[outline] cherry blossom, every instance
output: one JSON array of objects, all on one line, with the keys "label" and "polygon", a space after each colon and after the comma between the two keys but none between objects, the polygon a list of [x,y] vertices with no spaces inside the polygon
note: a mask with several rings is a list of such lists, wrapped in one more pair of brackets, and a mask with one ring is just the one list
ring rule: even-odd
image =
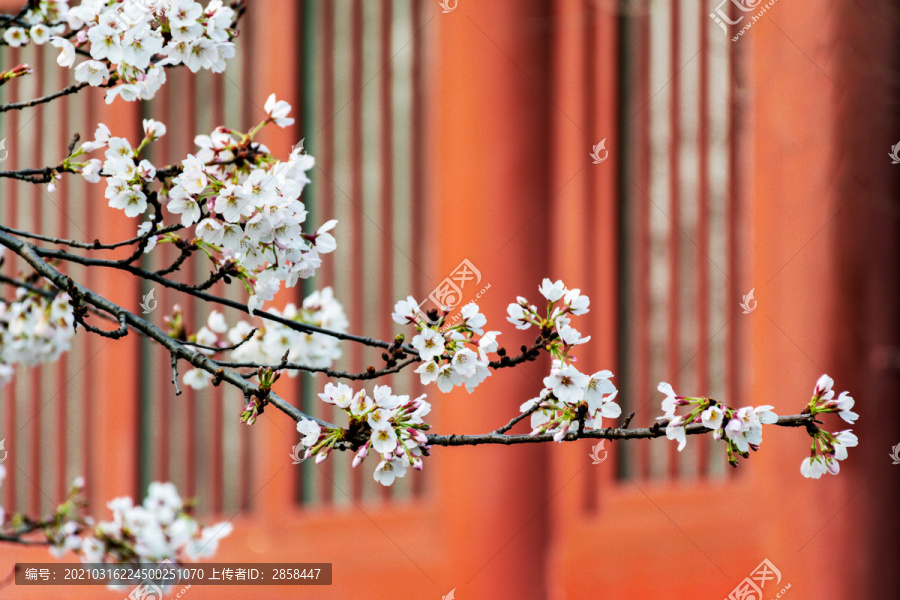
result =
[{"label": "cherry blossom", "polygon": [[[666,422],[666,436],[671,440],[678,441],[678,450],[682,451],[686,445],[686,425],[698,423],[713,431],[715,440],[725,440],[728,459],[730,464],[737,466],[736,454],[747,457],[749,450],[756,450],[762,442],[762,433],[763,425],[777,422],[778,416],[772,411],[772,406],[745,407],[738,409],[731,408],[713,399],[704,397],[689,397],[676,394],[670,383],[660,382],[657,389],[667,397],[660,403],[664,415],[658,419]],[[682,407],[689,407],[689,413],[680,415],[675,413]]]},{"label": "cherry blossom", "polygon": [[283,128],[292,125],[295,121],[287,116],[290,112],[291,108],[290,104],[284,101],[277,101],[275,94],[271,94],[266,101],[264,108],[270,120],[274,122],[278,126]]},{"label": "cherry blossom", "polygon": [[311,419],[301,418],[297,424],[297,431],[304,435],[301,441],[307,458],[315,456],[317,463],[324,461],[336,446],[349,444],[356,453],[352,464],[354,468],[363,462],[371,450],[381,458],[374,472],[374,480],[388,487],[399,477],[404,477],[409,467],[421,471],[423,464],[422,458],[431,452],[425,432],[431,427],[422,420],[429,413],[431,408],[424,395],[411,401],[407,395],[395,395],[389,386],[376,386],[370,394],[364,388],[355,393],[348,385],[327,383],[319,398],[342,409],[349,419],[348,428],[324,427]]},{"label": "cherry blossom", "polygon": [[[76,65],[76,80],[97,87],[110,80],[119,84],[107,91],[106,100],[109,104],[116,98],[132,101],[152,98],[165,81],[163,66],[185,64],[193,73],[203,69],[222,73],[226,61],[235,55],[231,25],[236,16],[234,10],[219,0],[212,0],[205,8],[195,1],[129,0],[86,0],[71,9],[66,0],[41,0],[30,4],[22,19],[30,28],[10,27],[3,33],[6,44],[16,47],[33,43],[40,45],[49,42],[61,51],[57,59],[59,66],[70,68],[75,65],[76,51],[89,54],[91,59]],[[279,115],[285,107],[278,105]],[[280,122],[291,121],[279,116]]]},{"label": "cherry blossom", "polygon": [[[64,352],[68,351],[74,334],[72,309],[70,296],[64,292],[58,292],[51,299],[44,295],[22,288],[17,288],[15,299],[9,303],[0,299],[0,385],[6,383],[13,374],[15,364],[27,367],[54,361]],[[44,285],[43,289],[50,293],[52,286]]]},{"label": "cherry blossom", "polygon": [[76,56],[75,51],[75,47],[67,40],[58,36],[55,36],[49,39],[52,46],[60,49],[60,53],[57,58],[57,62],[59,66],[69,68],[74,64]]},{"label": "cherry blossom", "polygon": [[[71,552],[87,563],[104,563],[133,565],[157,563],[163,561],[177,564],[186,560],[197,560],[213,556],[221,540],[231,534],[232,526],[227,521],[203,528],[192,516],[190,504],[183,501],[173,483],[152,482],[143,501],[138,505],[129,497],[114,498],[107,503],[111,519],[97,522],[85,514],[84,477],[77,477],[65,500],[58,504],[53,514],[42,520],[40,531],[48,541],[50,553],[58,559]],[[6,518],[0,518],[0,534],[7,524]],[[0,484],[5,476],[5,468],[0,465]],[[21,520],[20,514],[10,521]],[[5,515],[0,507],[0,517]]]},{"label": "cherry blossom", "polygon": [[[840,469],[840,462],[848,457],[848,448],[855,447],[858,443],[858,437],[849,430],[843,430],[834,434],[817,427],[810,433],[812,440],[810,450],[810,456],[801,463],[801,472],[805,477],[818,479],[824,473],[837,474]],[[841,419],[849,423],[854,423],[859,415],[851,411],[855,403],[854,399],[845,390],[835,399],[834,380],[827,375],[822,375],[815,385],[813,395],[805,411],[813,415],[820,415],[830,413],[837,413]]]},{"label": "cherry blossom", "polygon": [[[213,310],[209,315],[207,323],[195,333],[188,336],[189,341],[211,347],[238,346],[228,352],[234,361],[277,365],[285,355],[290,362],[316,367],[330,367],[342,354],[338,339],[319,333],[305,333],[272,321],[264,320],[250,337],[254,328],[248,321],[240,320],[230,329],[223,314]],[[342,305],[335,298],[331,288],[327,287],[306,297],[300,306],[288,302],[283,310],[269,309],[273,315],[303,324],[339,332],[345,332],[348,324]],[[183,375],[184,384],[195,389],[208,387],[211,377],[207,372],[200,369],[191,369]],[[180,312],[168,318],[170,323],[180,323]],[[326,393],[333,389],[343,389],[328,383]],[[288,370],[289,377],[296,377],[298,371]],[[350,399],[346,398],[343,408],[349,405]]]},{"label": "cherry blossom", "polygon": [[398,301],[395,305],[392,317],[395,323],[401,324],[416,323],[419,319],[419,306],[411,295],[404,300]]}]

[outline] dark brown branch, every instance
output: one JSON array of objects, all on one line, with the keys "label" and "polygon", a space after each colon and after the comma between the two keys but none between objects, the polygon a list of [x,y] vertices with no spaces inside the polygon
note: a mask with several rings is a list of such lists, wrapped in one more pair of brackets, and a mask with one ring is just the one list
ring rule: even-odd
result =
[{"label": "dark brown branch", "polygon": [[318,367],[284,362],[277,365],[269,365],[251,362],[239,362],[217,361],[222,367],[237,368],[249,368],[254,370],[244,375],[248,377],[255,376],[259,368],[266,368],[303,371],[313,373],[323,373],[330,377],[352,380],[372,380],[387,375],[397,373],[412,364],[421,361],[417,356],[391,367],[376,370],[372,368],[364,372],[356,373],[337,371],[324,367]]},{"label": "dark brown branch", "polygon": [[[121,264],[117,261],[78,256],[59,250],[46,249],[32,246],[38,256],[71,262],[87,266],[99,266],[123,270],[146,280],[153,281],[171,289],[176,290],[206,301],[233,308],[250,315],[247,305],[231,300],[193,289],[191,286],[172,281],[154,273],[133,265]],[[335,331],[320,327],[301,323],[266,312],[257,309],[253,314],[263,319],[278,323],[294,330],[306,333],[321,333],[337,339],[358,343],[368,346],[390,349],[394,348],[394,343]],[[417,356],[418,352],[410,346],[402,345],[403,350],[408,353]]]},{"label": "dark brown branch", "polygon": [[[199,349],[206,350],[213,352],[219,352],[235,350],[250,340],[256,333],[259,329],[254,328],[239,342],[230,346],[220,347],[210,346],[188,341],[181,341],[182,344],[194,347]],[[217,361],[220,366],[224,366],[233,367],[234,365]]]},{"label": "dark brown branch", "polygon": [[76,323],[80,324],[86,331],[111,339],[119,339],[127,335],[128,329],[124,314],[119,313],[117,317],[120,326],[117,330],[111,331],[103,330],[86,323],[83,316],[76,318]]},{"label": "dark brown branch", "polygon": [[74,248],[90,250],[110,249],[114,249],[139,243],[143,240],[148,240],[152,237],[181,230],[183,226],[179,224],[171,225],[154,231],[152,230],[143,235],[134,237],[130,239],[108,244],[103,244],[96,240],[93,242],[82,242],[74,240],[67,240],[59,238],[32,233],[27,231],[19,230],[0,224],[0,230],[5,231],[15,236],[68,246]]},{"label": "dark brown branch", "polygon": [[177,340],[169,336],[153,324],[75,282],[40,258],[35,246],[0,231],[0,243],[22,257],[36,272],[73,296],[111,314],[120,315],[130,327],[141,334],[157,342],[177,358],[185,360],[195,367],[206,371],[214,376],[214,380],[224,381],[240,390],[246,395],[257,397],[265,404],[271,404],[296,421],[302,418],[314,420],[327,428],[335,425],[307,415],[270,390],[262,390],[256,385],[242,378],[240,374],[222,367],[198,351],[190,349]]},{"label": "dark brown branch", "polygon": [[518,415],[512,419],[506,424],[497,429],[491,433],[502,434],[508,431],[519,422],[533,413],[540,408],[540,403],[535,403],[535,405],[526,411]]},{"label": "dark brown branch", "polygon": [[58,290],[47,290],[36,287],[24,281],[20,281],[0,274],[0,283],[4,283],[16,287],[22,288],[51,300],[55,298],[58,293]]},{"label": "dark brown branch", "polygon": [[[42,97],[23,102],[15,103],[0,104],[0,113],[12,110],[20,110],[26,108],[31,107],[50,102],[58,98],[77,93],[84,88],[88,86],[88,82],[81,82],[62,89],[58,91]],[[108,83],[99,87],[104,87],[110,85]]]},{"label": "dark brown branch", "polygon": [[[509,445],[548,442],[553,441],[555,434],[547,433],[532,436],[527,434],[506,436],[495,432],[485,434],[475,435],[439,435],[431,434],[427,435],[430,444],[434,446],[470,446],[488,444]],[[665,430],[661,425],[652,427],[631,429],[623,428],[606,428],[581,432],[571,431],[561,441],[571,442],[581,439],[608,439],[612,440],[631,439],[651,439],[665,436]],[[814,422],[814,417],[807,414],[779,416],[775,425],[786,427],[804,427]],[[687,435],[695,435],[713,432],[701,424],[691,424],[684,427]]]}]

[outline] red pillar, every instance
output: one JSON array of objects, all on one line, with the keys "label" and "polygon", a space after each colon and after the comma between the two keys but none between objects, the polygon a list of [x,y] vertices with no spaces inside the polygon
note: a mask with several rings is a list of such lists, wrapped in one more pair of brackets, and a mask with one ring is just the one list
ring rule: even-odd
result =
[{"label": "red pillar", "polygon": [[[418,292],[424,297],[465,258],[476,265],[483,277],[478,287],[491,286],[478,302],[488,319],[488,329],[504,330],[500,344],[516,355],[521,344],[533,342],[535,331],[517,332],[505,319],[505,306],[521,294],[537,301],[537,288],[549,265],[549,216],[547,204],[551,195],[548,165],[550,87],[547,20],[549,4],[533,0],[497,0],[487,3],[460,5],[455,11],[433,17],[438,30],[429,125],[435,131],[429,153],[433,181],[428,194],[430,245],[441,253],[425,264],[430,286]],[[435,579],[442,595],[455,588],[459,597],[542,598],[545,588],[543,566],[548,539],[549,499],[545,449],[534,446],[486,446],[470,448],[437,448],[427,468],[436,468],[435,493],[446,531],[450,572]],[[435,409],[436,432],[472,433],[493,430],[514,416],[522,402],[537,395],[549,365],[542,363],[496,372],[470,396],[462,387],[448,395],[429,389]],[[475,296],[467,291],[463,302]]]}]

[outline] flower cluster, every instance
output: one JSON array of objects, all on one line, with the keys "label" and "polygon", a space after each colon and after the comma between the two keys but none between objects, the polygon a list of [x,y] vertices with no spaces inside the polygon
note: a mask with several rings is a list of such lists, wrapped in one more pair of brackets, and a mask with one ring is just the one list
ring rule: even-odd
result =
[{"label": "flower cluster", "polygon": [[381,459],[374,472],[374,480],[385,486],[390,486],[397,477],[404,477],[409,467],[420,471],[423,466],[423,456],[428,456],[431,450],[425,433],[430,427],[422,418],[430,412],[431,407],[424,395],[412,400],[406,395],[400,396],[393,394],[389,386],[375,386],[371,396],[363,389],[356,393],[349,385],[328,383],[319,397],[325,402],[337,406],[349,416],[349,424],[346,429],[325,427],[310,419],[300,419],[296,429],[303,434],[302,444],[307,458],[314,456],[317,464],[323,462],[338,443],[347,443],[356,453],[352,463],[354,468],[363,462],[370,450],[376,452]]},{"label": "flower cluster", "polygon": [[[233,361],[278,365],[286,354],[289,362],[315,367],[330,367],[342,354],[338,339],[330,335],[297,331],[285,325],[268,320],[250,336],[254,328],[248,321],[240,321],[230,330],[221,312],[211,311],[206,324],[190,337],[189,341],[213,348],[233,347],[230,355]],[[271,314],[302,324],[314,326],[340,333],[347,332],[348,323],[343,307],[334,296],[332,288],[328,287],[314,292],[304,299],[300,307],[289,302],[282,311],[270,309]],[[186,372],[183,379],[185,384],[195,389],[206,388],[211,377],[205,370],[193,369]],[[180,328],[180,311],[176,311],[174,315],[168,318],[171,327]],[[213,350],[200,348],[200,353],[213,354]],[[297,371],[289,370],[288,374],[292,377],[296,376]],[[220,339],[221,334],[227,342]]]},{"label": "flower cluster", "polygon": [[3,35],[3,39],[8,46],[19,47],[32,42],[39,46],[48,42],[52,36],[62,34],[66,29],[65,20],[69,12],[68,0],[41,0],[31,4],[21,20],[27,27],[18,25],[7,28]]},{"label": "flower cluster", "polygon": [[61,354],[69,349],[71,340],[74,335],[73,323],[74,319],[69,295],[61,291],[51,300],[45,296],[19,287],[16,292],[16,299],[8,304],[0,299],[0,385],[5,384],[13,375],[13,365],[20,364],[28,367],[43,363],[55,361]]},{"label": "flower cluster", "polygon": [[[106,102],[111,103],[117,96],[129,101],[152,99],[166,80],[164,66],[185,64],[193,73],[205,68],[216,73],[224,71],[226,61],[235,55],[233,24],[236,12],[219,0],[212,0],[205,8],[192,0],[83,0],[80,5],[70,8],[65,0],[43,0],[25,14],[24,21],[31,24],[29,33],[23,27],[11,27],[3,34],[6,44],[20,46],[31,41],[40,45],[48,42],[60,50],[57,61],[60,66],[74,69],[75,80],[95,87],[119,83],[107,91]],[[90,59],[75,64],[79,51],[90,55]]]},{"label": "flower cluster", "polygon": [[[756,451],[762,441],[762,425],[777,422],[778,416],[771,410],[774,406],[766,405],[754,407],[750,406],[738,409],[732,408],[708,397],[689,397],[677,395],[669,383],[660,382],[657,389],[667,396],[662,402],[663,415],[659,420],[667,420],[666,435],[669,439],[677,441],[679,451],[683,450],[686,444],[686,436],[685,425],[699,423],[713,431],[715,440],[726,440],[729,464],[737,466],[736,454],[747,458],[751,449]],[[676,415],[677,410],[682,406],[691,408],[687,414]]]},{"label": "flower cluster", "polygon": [[[812,440],[810,455],[801,462],[801,472],[805,477],[817,479],[826,473],[837,474],[840,469],[839,461],[848,457],[847,448],[858,446],[858,438],[850,429],[832,433],[823,430],[817,427],[815,433],[811,434]],[[813,396],[805,412],[814,415],[836,412],[846,423],[854,424],[858,415],[851,410],[854,406],[854,400],[846,390],[836,398],[833,388],[834,382],[827,374],[823,374],[816,383]]]},{"label": "flower cluster", "polygon": [[[29,531],[38,530],[46,537],[53,555],[58,559],[70,551],[78,555],[84,563],[117,563],[136,564],[209,558],[215,554],[219,541],[230,534],[233,526],[226,522],[203,528],[191,515],[192,505],[183,501],[172,483],[151,482],[146,497],[139,506],[129,497],[114,498],[107,505],[112,512],[112,520],[95,523],[91,516],[85,516],[84,479],[79,477],[75,481],[66,499],[58,505],[53,513],[38,521],[16,514],[8,517],[0,507],[0,532],[15,533],[24,529]],[[5,468],[0,464],[0,485],[6,475]]]},{"label": "flower cluster", "polygon": [[[164,203],[167,214],[177,217],[183,227],[194,227],[196,238],[189,243],[207,255],[219,271],[240,279],[250,294],[248,305],[252,312],[274,297],[282,283],[291,288],[300,280],[311,277],[322,264],[321,255],[336,250],[336,241],[331,232],[337,224],[336,220],[327,221],[313,233],[302,231],[308,213],[299,198],[309,179],[306,174],[315,164],[314,158],[303,152],[302,144],[296,145],[288,160],[283,162],[272,157],[264,147],[253,142],[254,135],[270,122],[282,127],[291,125],[290,105],[272,95],[266,103],[267,115],[261,123],[246,135],[220,126],[211,135],[194,138],[200,150],[173,168],[168,168],[162,173],[149,161],[140,157],[144,147],[166,134],[166,125],[153,120],[144,120],[144,138],[136,148],[125,138],[113,137],[105,125],[99,124],[93,140],[83,144],[61,163],[61,169],[79,173],[89,182],[96,183],[107,177],[106,196],[111,207],[123,210],[128,217],[139,217]],[[137,232],[146,238],[145,253],[160,243],[186,244],[177,234],[151,235],[162,226],[163,215],[155,215],[155,219],[141,224]],[[81,157],[105,148],[104,160]],[[155,178],[163,181],[159,189],[150,191]]]},{"label": "flower cluster", "polygon": [[603,427],[602,418],[618,418],[621,414],[621,408],[614,400],[619,392],[611,380],[613,373],[607,370],[601,370],[589,376],[578,371],[575,366],[556,359],[549,375],[543,381],[545,387],[538,397],[527,401],[520,406],[521,413],[531,413],[531,434],[554,433],[554,441],[561,442],[571,429],[582,424],[584,428],[599,429]]},{"label": "flower cluster", "polygon": [[545,331],[554,331],[556,336],[544,336],[556,338],[550,349],[552,355],[563,360],[571,349],[590,340],[590,336],[584,337],[570,325],[572,316],[580,316],[589,312],[590,299],[576,288],[571,290],[565,287],[561,280],[554,282],[545,278],[539,288],[539,292],[547,301],[547,315],[543,317],[539,315],[537,307],[529,304],[525,297],[518,297],[516,303],[512,303],[507,307],[508,319],[518,329],[525,330],[535,325]]},{"label": "flower cluster", "polygon": [[[204,528],[191,516],[192,505],[183,501],[172,483],[151,482],[146,499],[136,507],[130,497],[116,498],[108,503],[113,519],[95,524],[93,518],[85,514],[87,503],[84,496],[84,478],[77,477],[65,500],[56,506],[54,512],[39,520],[31,519],[19,513],[8,516],[0,505],[0,533],[15,538],[25,533],[39,532],[45,537],[52,555],[60,559],[70,551],[87,563],[125,564],[132,566],[165,562],[176,563],[213,557],[220,541],[232,532],[232,524],[225,522]],[[0,464],[0,486],[6,477],[6,468]],[[112,581],[108,587],[116,588],[117,581]]]},{"label": "flower cluster", "polygon": [[419,333],[412,338],[412,345],[418,352],[423,362],[416,370],[423,384],[436,383],[441,392],[449,392],[455,386],[464,385],[469,394],[490,375],[488,353],[498,351],[497,337],[501,332],[483,330],[487,320],[473,301],[462,308],[460,321],[452,326],[444,327],[447,311],[433,323],[423,317],[414,298],[410,296],[397,302],[392,317],[397,324],[413,324]]},{"label": "flower cluster", "polygon": [[578,289],[569,289],[559,280],[554,282],[545,278],[538,290],[547,302],[546,314],[541,315],[537,307],[521,296],[507,308],[508,320],[519,329],[525,330],[535,325],[542,331],[536,343],[546,349],[554,359],[550,374],[543,379],[544,387],[539,396],[521,404],[520,411],[531,414],[532,435],[552,432],[556,441],[561,442],[573,427],[596,429],[602,428],[602,418],[617,418],[621,413],[621,407],[614,402],[618,392],[611,380],[613,373],[604,369],[591,375],[584,374],[575,366],[576,358],[569,355],[574,348],[590,340],[590,336],[584,337],[571,325],[571,317],[583,315],[589,312],[590,299]]}]

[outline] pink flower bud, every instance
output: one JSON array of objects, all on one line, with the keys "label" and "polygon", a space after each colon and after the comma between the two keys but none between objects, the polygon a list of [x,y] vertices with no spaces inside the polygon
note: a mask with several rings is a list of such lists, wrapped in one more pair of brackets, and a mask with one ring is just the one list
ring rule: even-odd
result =
[{"label": "pink flower bud", "polygon": [[354,468],[361,464],[367,456],[368,452],[369,445],[368,443],[362,447],[357,453],[354,458],[352,462],[352,467]]}]

